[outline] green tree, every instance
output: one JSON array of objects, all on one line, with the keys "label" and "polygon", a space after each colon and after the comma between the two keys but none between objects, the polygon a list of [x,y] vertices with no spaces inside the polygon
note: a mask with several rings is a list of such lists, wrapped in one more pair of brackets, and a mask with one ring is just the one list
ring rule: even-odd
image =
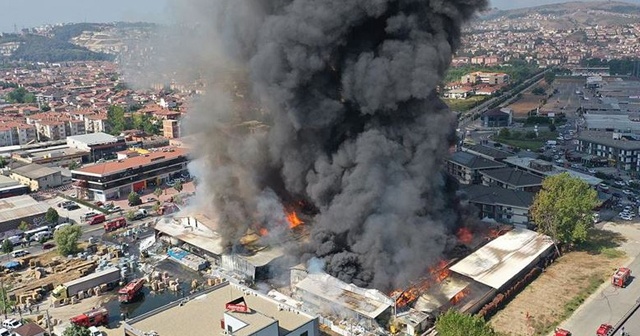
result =
[{"label": "green tree", "polygon": [[549,127],[549,131],[554,132],[555,132],[557,128],[556,128],[555,124],[550,124]]},{"label": "green tree", "polygon": [[56,224],[58,223],[59,215],[56,209],[49,207],[45,215],[45,220],[49,223]]},{"label": "green tree", "polygon": [[9,239],[6,239],[2,241],[2,246],[1,244],[0,249],[3,253],[7,254],[12,252],[13,250],[13,245]]},{"label": "green tree", "polygon": [[43,104],[41,107],[41,111],[46,112],[50,111],[51,109],[51,107],[47,104]]},{"label": "green tree", "polygon": [[11,103],[34,103],[36,100],[35,95],[29,92],[23,87],[18,87],[20,88],[15,89],[7,95],[6,100]]},{"label": "green tree", "polygon": [[130,206],[133,206],[138,205],[142,203],[140,196],[135,192],[132,191],[128,196],[128,201]]},{"label": "green tree", "polygon": [[74,170],[78,168],[80,167],[78,166],[80,166],[78,162],[74,160],[74,161],[71,162],[68,167],[69,170]]},{"label": "green tree", "polygon": [[533,139],[536,138],[536,133],[533,131],[528,131],[527,133],[526,131],[525,137],[529,139]]},{"label": "green tree", "polygon": [[593,189],[585,182],[577,178],[573,178],[568,173],[564,173],[548,177],[544,180],[542,188],[535,197],[531,212],[533,222],[537,225],[538,231],[552,237],[555,243],[578,243],[586,240],[589,228],[593,225],[591,213],[598,200],[597,191]]},{"label": "green tree", "polygon": [[125,214],[125,218],[130,221],[133,221],[135,218],[135,212],[134,210],[130,210]]},{"label": "green tree", "polygon": [[499,132],[499,137],[507,139],[511,136],[511,133],[508,128],[502,128]]},{"label": "green tree", "polygon": [[163,190],[160,188],[156,188],[153,193],[158,199],[163,193]]},{"label": "green tree", "polygon": [[58,247],[58,250],[61,255],[66,256],[78,252],[78,241],[82,234],[82,230],[80,226],[76,225],[70,225],[72,226],[67,226],[55,231],[54,235],[54,239]]},{"label": "green tree", "polygon": [[19,230],[26,231],[30,229],[32,225],[25,221],[21,221],[21,222],[18,227]]},{"label": "green tree", "polygon": [[90,336],[91,334],[88,328],[87,327],[79,326],[75,324],[71,324],[63,331],[62,336]]},{"label": "green tree", "polygon": [[183,184],[180,182],[176,182],[173,187],[179,194],[183,189]]},{"label": "green tree", "polygon": [[0,168],[4,168],[7,164],[5,159],[2,157],[0,157]]},{"label": "green tree", "polygon": [[435,327],[438,335],[443,336],[495,336],[496,334],[489,324],[480,317],[466,314],[452,310],[448,310],[447,312],[440,315],[436,320]]},{"label": "green tree", "polygon": [[549,85],[551,85],[555,79],[555,72],[551,71],[547,72],[546,72],[544,76],[544,81]]},{"label": "green tree", "polygon": [[535,95],[543,95],[545,94],[545,90],[541,87],[537,87],[533,89],[532,92]]},{"label": "green tree", "polygon": [[114,135],[118,135],[128,128],[128,123],[124,108],[115,105],[111,105],[107,111],[107,127],[110,133]]}]

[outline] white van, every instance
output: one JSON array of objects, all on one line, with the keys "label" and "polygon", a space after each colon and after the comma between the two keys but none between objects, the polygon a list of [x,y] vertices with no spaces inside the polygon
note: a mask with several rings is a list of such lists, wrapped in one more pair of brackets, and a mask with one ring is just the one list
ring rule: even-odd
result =
[{"label": "white van", "polygon": [[30,252],[28,252],[24,250],[18,250],[13,252],[12,253],[12,257],[15,258],[21,257],[26,255]]},{"label": "white van", "polygon": [[71,223],[62,223],[58,225],[57,225],[54,230],[54,231],[58,231],[60,229],[65,227],[70,226],[73,224]]},{"label": "white van", "polygon": [[48,231],[43,231],[45,232],[39,232],[32,236],[31,240],[37,242],[43,239],[47,240],[52,238],[52,234]]}]

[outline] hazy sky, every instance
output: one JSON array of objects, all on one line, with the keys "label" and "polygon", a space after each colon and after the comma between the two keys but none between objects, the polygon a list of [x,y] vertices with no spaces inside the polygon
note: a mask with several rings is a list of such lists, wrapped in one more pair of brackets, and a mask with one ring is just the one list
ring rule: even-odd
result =
[{"label": "hazy sky", "polygon": [[[158,22],[167,17],[166,5],[168,1],[188,1],[186,0],[0,0],[0,32],[14,32],[14,23],[18,29],[37,26],[48,23],[79,22],[144,21]],[[565,2],[565,0],[491,0],[491,7],[497,7],[501,9],[507,9],[552,3]],[[640,0],[625,0],[628,2],[640,4]]]}]

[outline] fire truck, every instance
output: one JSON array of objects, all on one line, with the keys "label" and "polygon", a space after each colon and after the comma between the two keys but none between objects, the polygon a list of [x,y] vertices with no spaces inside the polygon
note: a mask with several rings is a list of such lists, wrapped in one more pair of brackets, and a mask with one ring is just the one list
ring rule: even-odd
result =
[{"label": "fire truck", "polygon": [[126,219],[122,217],[121,217],[109,221],[104,223],[103,226],[104,226],[104,230],[108,232],[111,231],[117,230],[117,229],[125,227],[127,224]]},{"label": "fire truck", "polygon": [[601,324],[597,330],[596,331],[596,335],[599,336],[609,336],[612,329],[614,329],[612,325],[608,324]]},{"label": "fire truck", "polygon": [[565,329],[560,328],[556,328],[555,331],[554,336],[572,336],[571,332]]},{"label": "fire truck", "polygon": [[612,284],[615,286],[623,288],[626,287],[627,283],[631,276],[631,271],[630,269],[625,267],[621,267],[616,270],[612,277]]},{"label": "fire truck", "polygon": [[108,323],[108,311],[105,307],[101,307],[90,311],[71,318],[70,322],[76,325],[86,327],[105,325],[109,324]]},{"label": "fire truck", "polygon": [[145,278],[140,278],[132,281],[118,291],[118,296],[119,302],[124,303],[128,303],[133,301],[137,298],[141,291],[145,282]]}]

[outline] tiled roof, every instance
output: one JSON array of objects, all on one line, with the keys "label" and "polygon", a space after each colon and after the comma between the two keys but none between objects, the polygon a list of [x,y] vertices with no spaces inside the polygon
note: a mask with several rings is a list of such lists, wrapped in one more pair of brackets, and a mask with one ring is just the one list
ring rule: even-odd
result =
[{"label": "tiled roof", "polygon": [[534,186],[542,185],[543,179],[538,176],[522,170],[518,170],[513,168],[503,168],[499,169],[495,169],[485,170],[481,172],[481,174],[490,178],[504,183],[510,185],[517,187]]},{"label": "tiled roof", "polygon": [[454,162],[468,168],[475,169],[498,168],[505,167],[505,165],[495,161],[483,158],[479,156],[470,153],[464,152],[455,152],[451,157],[450,161]]},{"label": "tiled roof", "polygon": [[138,156],[116,161],[102,163],[89,166],[73,171],[73,173],[77,173],[79,174],[86,173],[100,175],[108,175],[128,169],[132,168],[136,168],[147,165],[153,162],[161,162],[170,160],[178,157],[187,155],[187,148],[167,147],[165,148],[159,148],[158,151],[149,153],[149,154]]},{"label": "tiled roof", "polygon": [[461,190],[466,195],[471,203],[478,203],[490,205],[500,205],[524,208],[529,208],[533,203],[534,197],[534,193],[491,186],[477,185],[472,185]]}]

